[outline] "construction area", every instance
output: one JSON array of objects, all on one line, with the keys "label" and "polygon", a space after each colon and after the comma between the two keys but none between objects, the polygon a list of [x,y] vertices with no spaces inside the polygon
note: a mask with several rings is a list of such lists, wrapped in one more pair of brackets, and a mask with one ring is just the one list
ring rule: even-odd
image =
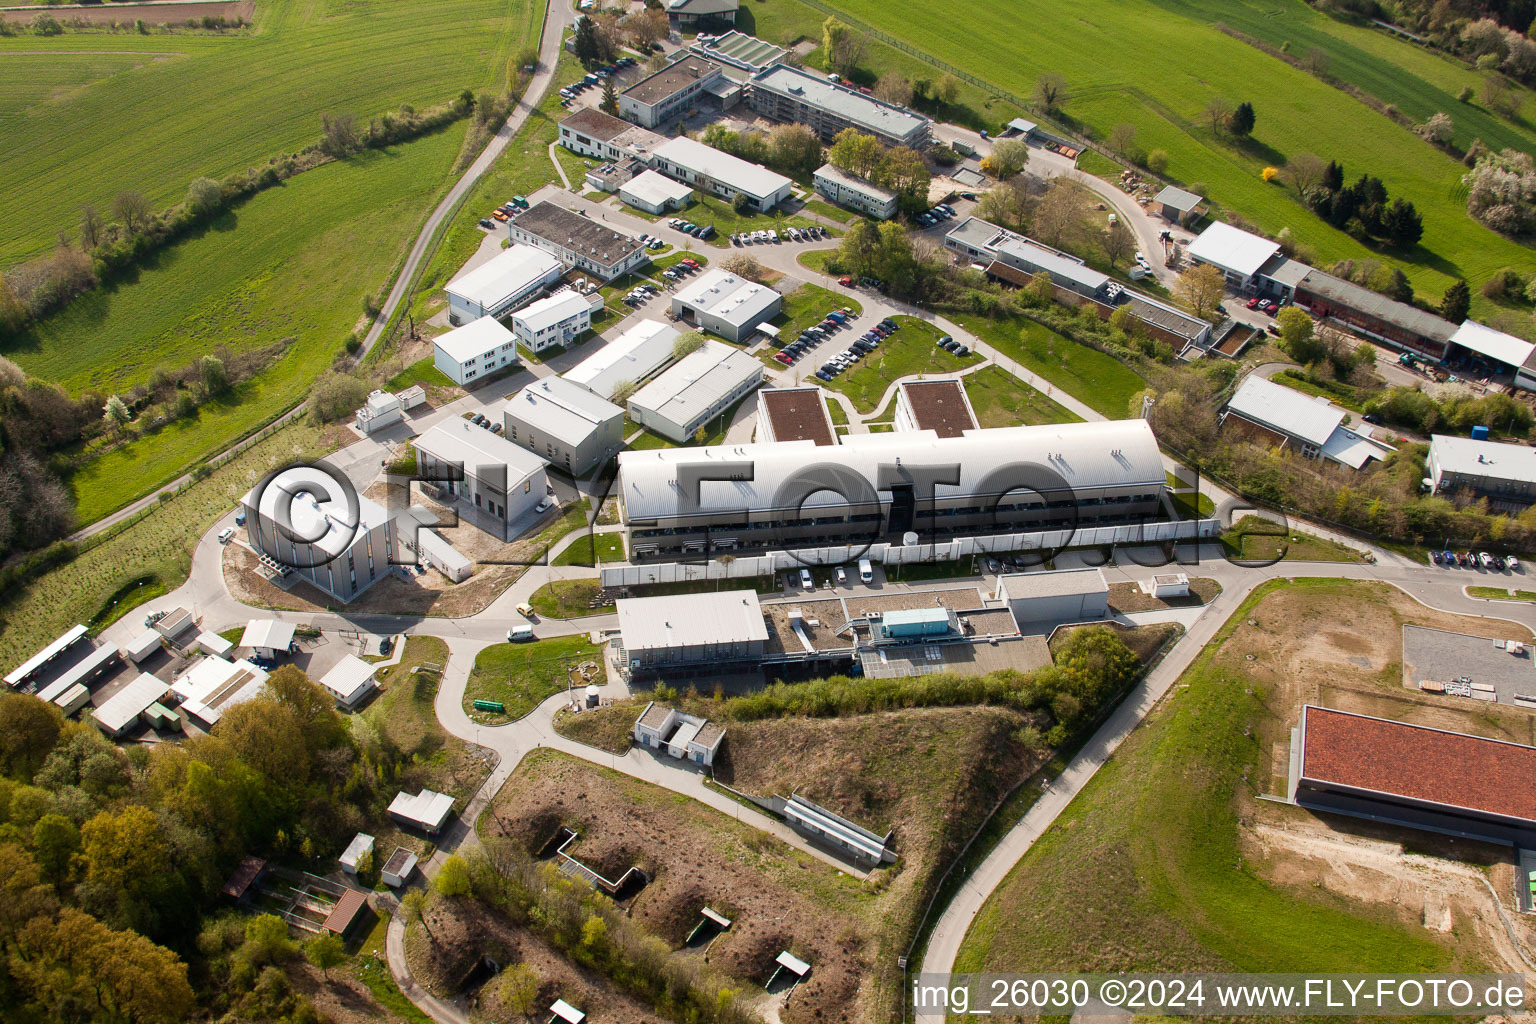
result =
[{"label": "construction area", "polygon": [[1506,638],[1491,639],[1416,625],[1405,625],[1402,632],[1404,685],[1425,693],[1485,702],[1493,702],[1536,710],[1536,659],[1530,639]]}]

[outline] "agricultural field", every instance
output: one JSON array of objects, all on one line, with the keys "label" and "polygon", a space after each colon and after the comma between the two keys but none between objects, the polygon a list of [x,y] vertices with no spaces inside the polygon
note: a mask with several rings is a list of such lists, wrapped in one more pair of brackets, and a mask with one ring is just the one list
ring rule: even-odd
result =
[{"label": "agricultural field", "polygon": [[[1219,205],[1271,234],[1289,226],[1298,242],[1311,246],[1323,266],[1343,257],[1375,257],[1401,267],[1419,292],[1436,300],[1456,276],[1474,284],[1474,315],[1494,310],[1475,287],[1500,267],[1529,265],[1531,250],[1480,226],[1466,215],[1458,186],[1465,167],[1385,116],[1327,84],[1218,30],[1212,22],[1222,20],[1277,45],[1293,34],[1313,45],[1309,26],[1339,58],[1330,65],[1343,77],[1371,72],[1370,92],[1409,111],[1445,109],[1471,133],[1531,145],[1529,126],[1498,125],[1485,112],[1454,101],[1454,92],[1469,74],[1404,42],[1361,30],[1346,32],[1292,0],[1278,4],[1213,0],[1177,5],[1136,0],[1107,0],[1086,14],[1043,0],[987,0],[967,6],[963,18],[943,4],[898,9],[877,0],[834,0],[829,7],[1026,99],[1040,73],[1061,72],[1068,85],[1065,115],[1102,139],[1121,121],[1137,127],[1139,147],[1169,152],[1169,177],[1204,191]],[[1381,177],[1392,194],[1413,200],[1424,217],[1424,241],[1404,259],[1380,254],[1325,224],[1301,205],[1293,191],[1260,180],[1260,170],[1300,151],[1342,161],[1348,178],[1367,172]],[[1251,140],[1241,146],[1216,138],[1200,114],[1212,95],[1254,102],[1259,119]],[[818,40],[823,11],[797,0],[772,0],[757,9],[755,18],[783,36],[795,34]],[[938,69],[892,47],[873,45],[865,69],[873,75],[891,68],[931,78]],[[1148,63],[1148,53],[1200,54],[1199,62]],[[988,113],[983,126],[996,129],[1008,119]],[[1027,47],[1019,43],[1018,26],[1030,25]],[[1359,53],[1364,70],[1343,70]]]},{"label": "agricultural field", "polygon": [[59,231],[74,233],[80,206],[91,203],[104,211],[117,191],[136,188],[160,208],[180,200],[189,182],[199,176],[222,177],[301,149],[319,138],[321,113],[351,114],[361,122],[406,104],[421,109],[448,101],[464,89],[500,91],[508,85],[508,63],[526,39],[536,38],[544,7],[529,0],[447,0],[429,5],[391,3],[386,0],[263,0],[255,10],[255,32],[138,34],[75,33],[45,38],[26,34],[0,40],[0,115],[7,141],[0,156],[0,222],[8,226],[0,244],[0,265],[51,249]]},{"label": "agricultural field", "polygon": [[171,424],[85,464],[71,479],[81,523],[88,523],[142,495],[234,441],[306,394],[311,382],[330,365],[363,314],[362,299],[384,284],[416,229],[422,212],[445,185],[465,132],[462,124],[386,151],[371,151],[301,174],[218,218],[206,232],[165,250],[131,282],[85,294],[62,313],[41,323],[8,355],[33,375],[60,381],[71,390],[120,391],[148,379],[157,367],[180,368],[221,345],[239,353],[289,341],[280,357],[224,399],[203,405],[195,416]]},{"label": "agricultural field", "polygon": [[1401,626],[1412,621],[1486,636],[1509,628],[1430,610],[1387,585],[1312,579],[1268,584],[1243,603],[1143,726],[1135,731],[1007,876],[972,924],[954,969],[958,971],[1102,970],[1369,971],[1503,970],[1517,964],[1482,878],[1506,893],[1515,881],[1509,850],[1311,812],[1258,797],[1284,792],[1291,731],[1303,702],[1527,743],[1533,723],[1530,712],[1494,706],[1468,713],[1401,687]]}]

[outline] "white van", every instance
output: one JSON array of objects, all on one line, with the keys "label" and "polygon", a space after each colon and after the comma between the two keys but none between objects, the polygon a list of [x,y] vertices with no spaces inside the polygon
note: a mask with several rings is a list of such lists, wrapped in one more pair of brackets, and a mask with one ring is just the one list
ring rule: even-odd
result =
[{"label": "white van", "polygon": [[533,627],[530,625],[520,625],[514,627],[509,630],[507,636],[508,642],[526,642],[535,640]]},{"label": "white van", "polygon": [[873,577],[871,560],[867,559],[860,559],[858,565],[860,578],[861,582],[868,583],[872,582]]}]

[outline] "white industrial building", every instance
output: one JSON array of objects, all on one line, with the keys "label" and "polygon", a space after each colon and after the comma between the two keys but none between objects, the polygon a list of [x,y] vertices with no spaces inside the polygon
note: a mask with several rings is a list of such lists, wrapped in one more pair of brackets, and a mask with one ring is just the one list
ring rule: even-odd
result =
[{"label": "white industrial building", "polygon": [[1527,506],[1536,501],[1536,450],[1526,444],[1497,442],[1445,435],[1432,435],[1426,466],[1428,484],[1436,494],[1454,493],[1464,489],[1479,497],[1486,497],[1495,506]]},{"label": "white industrial building", "polygon": [[180,711],[202,728],[211,729],[229,708],[257,697],[268,679],[268,673],[247,660],[229,661],[221,657],[209,656],[201,659],[173,682],[170,691],[181,698]]},{"label": "white industrial building", "polygon": [[1450,337],[1446,350],[1447,360],[1463,352],[1493,364],[1496,369],[1511,372],[1514,386],[1529,390],[1536,390],[1536,344],[1469,319],[1463,322]]},{"label": "white industrial building", "polygon": [[[849,434],[832,447],[805,440],[627,452],[620,454],[618,491],[631,560],[655,560],[714,550],[783,550],[882,541],[899,543],[908,531],[938,539],[1153,521],[1162,515],[1166,476],[1156,438],[1144,419],[967,430],[961,437],[942,438],[932,431]],[[930,483],[911,467],[958,466],[957,483]],[[678,500],[684,473],[690,474],[698,503],[686,505]],[[816,477],[803,476],[810,465],[818,467]],[[842,494],[825,486],[833,478]]]},{"label": "white industrial building", "polygon": [[711,766],[725,736],[725,727],[702,718],[649,702],[631,729],[636,743],[643,748],[664,752],[672,757],[704,766]]},{"label": "white industrial building", "polygon": [[732,341],[740,342],[750,337],[756,328],[779,313],[782,307],[782,295],[773,289],[721,269],[705,271],[697,280],[676,292],[671,299],[671,312],[681,319]]},{"label": "white industrial building", "polygon": [[559,141],[564,147],[582,155],[610,162],[633,159],[648,160],[654,149],[665,141],[665,137],[593,107],[585,107],[574,112],[560,122],[558,130]]},{"label": "white industrial building", "polygon": [[756,669],[768,641],[768,631],[757,594],[751,590],[619,599],[616,603],[620,638],[627,670],[631,675],[685,672],[691,667],[725,672],[730,665],[748,665]]},{"label": "white industrial building", "polygon": [[142,673],[92,711],[96,723],[109,738],[120,738],[149,714],[170,691],[170,685],[148,673]]},{"label": "white industrial building", "polygon": [[439,423],[415,440],[418,479],[432,482],[438,489],[485,514],[469,520],[504,540],[512,539],[514,525],[541,502],[547,493],[546,461],[506,439],[461,417],[453,417]]},{"label": "white industrial building", "polygon": [[275,472],[241,499],[251,546],[272,571],[295,573],[345,604],[389,572],[396,552],[395,516],[364,495],[356,495],[355,507],[346,495],[338,492],[336,481],[328,473],[299,464]]},{"label": "white industrial building", "polygon": [[759,386],[763,379],[763,366],[758,360],[743,351],[713,340],[709,340],[632,395],[628,403],[629,416],[635,423],[678,443],[690,441],[699,429]]},{"label": "white industrial building", "polygon": [[334,698],[338,705],[348,710],[354,709],[377,688],[373,677],[378,665],[365,661],[354,655],[348,654],[321,678],[320,683]]},{"label": "white industrial building", "polygon": [[995,599],[1005,602],[1022,633],[1047,632],[1056,625],[1098,620],[1107,618],[1109,586],[1100,568],[1086,568],[1056,571],[1006,574],[999,577]]},{"label": "white industrial building", "polygon": [[414,828],[431,835],[437,835],[453,811],[454,800],[452,796],[424,789],[418,794],[413,796],[401,791],[392,801],[388,809],[389,816],[399,824]]},{"label": "white industrial building", "polygon": [[549,348],[569,345],[581,334],[590,329],[592,314],[602,306],[601,294],[582,295],[571,289],[562,289],[532,303],[512,315],[513,333],[519,342],[532,353],[540,353]]},{"label": "white industrial building", "polygon": [[650,261],[645,246],[635,239],[591,218],[546,201],[539,201],[507,223],[509,237],[517,248],[519,244],[539,250],[569,267],[589,273],[605,282],[635,269]]},{"label": "white industrial building", "polygon": [[1306,458],[1321,458],[1355,469],[1361,469],[1370,461],[1383,459],[1395,449],[1344,425],[1345,411],[1334,406],[1324,397],[1306,395],[1251,373],[1231,398],[1221,420],[1222,427],[1232,419],[1260,428],[1259,439],[1276,441],[1277,446],[1291,448]]},{"label": "white industrial building", "polygon": [[363,859],[373,853],[375,849],[375,838],[369,834],[358,832],[354,837],[338,859],[344,871],[353,875],[357,873]]},{"label": "white industrial building", "polygon": [[[86,642],[88,648],[89,633],[85,625],[77,624],[66,631],[36,654],[5,676],[6,686],[15,689],[36,681],[44,671],[56,662],[62,663],[66,654],[71,653],[75,645]],[[135,662],[143,659],[134,657]]]},{"label": "white industrial building", "polygon": [[903,107],[884,102],[803,68],[777,64],[753,76],[751,80],[750,104],[754,111],[774,120],[805,124],[829,143],[838,132],[850,127],[875,138],[886,146],[905,146],[922,152],[930,146],[932,122],[926,117]]},{"label": "white industrial building", "polygon": [[655,151],[653,165],[657,171],[706,193],[724,198],[730,202],[738,194],[746,195],[753,209],[766,212],[791,196],[793,182],[788,177],[732,155],[685,136],[678,136],[659,146]]},{"label": "white industrial building", "polygon": [[674,345],[681,333],[675,328],[655,320],[642,319],[573,368],[562,374],[563,378],[586,389],[599,398],[611,400],[621,387],[636,390],[659,370],[672,361]]},{"label": "white industrial building", "polygon": [[1047,273],[1056,285],[1091,298],[1107,300],[1111,278],[1086,265],[1081,259],[977,217],[967,217],[945,235],[945,247],[983,265],[987,275],[1014,285],[1026,285],[1038,273]]},{"label": "white industrial building", "polygon": [[418,863],[417,855],[408,848],[402,846],[395,849],[381,870],[381,881],[393,888],[401,888],[406,884]]},{"label": "white industrial building", "polygon": [[580,385],[560,377],[545,377],[527,386],[507,401],[503,408],[504,429],[507,440],[530,451],[572,475],[581,476],[622,448],[624,410]]},{"label": "white industrial building", "polygon": [[1195,262],[1211,265],[1222,271],[1231,286],[1240,291],[1252,288],[1260,271],[1279,251],[1278,243],[1218,221],[1214,222],[1189,244],[1186,254]]},{"label": "white industrial building", "polygon": [[494,317],[487,315],[434,338],[434,366],[451,380],[462,386],[519,363],[515,335]]},{"label": "white industrial building", "polygon": [[897,213],[898,197],[895,193],[880,187],[867,180],[828,163],[814,171],[813,182],[816,191],[833,203],[880,220],[889,219]]},{"label": "white industrial building", "polygon": [[560,261],[551,254],[533,246],[514,244],[478,267],[459,276],[445,287],[449,300],[449,322],[456,326],[488,316],[499,317],[517,308],[560,277],[563,271]]},{"label": "white industrial building", "polygon": [[620,186],[617,194],[623,202],[649,213],[658,215],[671,210],[680,209],[690,201],[694,190],[691,186],[667,177],[653,170],[645,170]]},{"label": "white industrial building", "polygon": [[296,630],[294,624],[275,619],[258,619],[249,621],[243,632],[239,646],[252,650],[255,656],[270,661],[290,652]]}]

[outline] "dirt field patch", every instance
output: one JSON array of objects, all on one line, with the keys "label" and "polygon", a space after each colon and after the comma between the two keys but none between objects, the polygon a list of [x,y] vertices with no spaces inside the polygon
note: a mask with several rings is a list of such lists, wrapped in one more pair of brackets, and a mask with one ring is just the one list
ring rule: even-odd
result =
[{"label": "dirt field patch", "polygon": [[1137,584],[1121,583],[1111,584],[1108,602],[1111,610],[1123,614],[1202,606],[1208,604],[1220,594],[1222,587],[1212,578],[1190,578],[1189,583],[1190,594],[1185,597],[1159,598],[1143,593]]},{"label": "dirt field patch", "polygon": [[[200,23],[204,17],[217,18],[222,16],[228,23],[240,19],[249,24],[256,8],[253,0],[225,0],[221,2],[163,4],[152,3],[134,4],[115,3],[85,6],[53,6],[47,10],[62,22],[83,22],[93,25],[132,24],[139,19],[148,24],[184,24],[190,20]],[[0,11],[0,18],[24,21],[29,19],[35,10],[4,6]]]}]

